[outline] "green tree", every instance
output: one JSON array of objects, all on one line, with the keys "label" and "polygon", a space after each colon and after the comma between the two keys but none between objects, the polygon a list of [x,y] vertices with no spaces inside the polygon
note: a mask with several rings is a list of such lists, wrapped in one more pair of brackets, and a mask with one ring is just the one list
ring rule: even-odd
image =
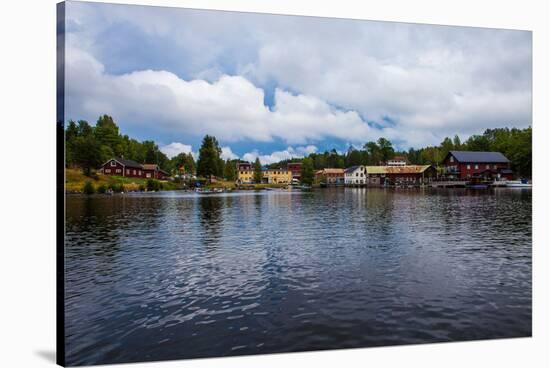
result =
[{"label": "green tree", "polygon": [[301,169],[301,182],[304,184],[310,185],[313,183],[314,179],[314,168],[312,159],[308,157],[303,159]]},{"label": "green tree", "polygon": [[223,161],[221,158],[221,149],[216,138],[207,134],[203,139],[201,146],[199,150],[199,157],[197,163],[197,175],[209,178],[212,175],[221,177],[223,173],[223,168],[221,164]]},{"label": "green tree", "polygon": [[378,165],[381,159],[381,156],[379,147],[376,142],[370,141],[364,145],[364,149],[367,151],[369,159],[367,163],[370,165]]},{"label": "green tree", "polygon": [[110,148],[113,155],[120,155],[122,152],[121,138],[119,133],[119,129],[112,117],[106,115],[102,115],[98,120],[94,129],[94,133],[99,144],[106,146]]},{"label": "green tree", "polygon": [[74,146],[75,145],[74,160],[82,169],[85,175],[89,176],[91,174],[91,170],[99,167],[103,163],[102,158],[102,154],[101,145],[97,141],[93,135],[94,134],[90,134],[86,136],[80,136],[76,138]]},{"label": "green tree", "polygon": [[237,178],[236,166],[236,162],[228,159],[225,163],[224,170],[224,178],[228,181],[235,181]]},{"label": "green tree", "polygon": [[257,156],[253,166],[254,172],[254,182],[257,183],[261,183],[263,175],[262,174],[262,167],[260,161],[258,157]]},{"label": "green tree", "polygon": [[390,159],[394,157],[395,152],[391,142],[385,138],[382,137],[378,139],[377,144],[379,149],[380,155],[380,160],[385,163]]}]

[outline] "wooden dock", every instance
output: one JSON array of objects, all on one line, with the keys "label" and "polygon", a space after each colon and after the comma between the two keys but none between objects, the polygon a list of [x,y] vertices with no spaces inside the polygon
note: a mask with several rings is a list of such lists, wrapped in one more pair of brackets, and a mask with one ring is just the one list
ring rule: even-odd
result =
[{"label": "wooden dock", "polygon": [[432,187],[453,188],[466,187],[467,181],[434,181],[436,182],[431,182],[430,185]]}]

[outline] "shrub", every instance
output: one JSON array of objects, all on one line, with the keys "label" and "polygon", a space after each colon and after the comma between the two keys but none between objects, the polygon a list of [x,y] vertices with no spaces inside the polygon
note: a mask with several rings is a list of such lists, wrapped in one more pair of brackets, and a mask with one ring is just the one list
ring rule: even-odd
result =
[{"label": "shrub", "polygon": [[106,193],[107,189],[107,186],[105,184],[101,184],[97,189],[97,192],[102,194]]},{"label": "shrub", "polygon": [[157,191],[161,189],[162,188],[162,184],[157,180],[153,179],[148,179],[147,182],[147,190],[150,191]]},{"label": "shrub", "polygon": [[145,185],[141,184],[139,186],[139,191],[145,191],[146,188]]},{"label": "shrub", "polygon": [[120,193],[124,191],[123,185],[119,183],[114,183],[110,185],[110,189],[111,188],[113,192],[118,193]]},{"label": "shrub", "polygon": [[86,181],[83,188],[83,193],[86,194],[93,194],[95,193],[95,189],[93,183],[90,181]]}]

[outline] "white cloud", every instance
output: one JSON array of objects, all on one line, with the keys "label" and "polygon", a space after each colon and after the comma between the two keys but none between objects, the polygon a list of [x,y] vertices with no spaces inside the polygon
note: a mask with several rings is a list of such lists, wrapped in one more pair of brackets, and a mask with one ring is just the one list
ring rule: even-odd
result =
[{"label": "white cloud", "polygon": [[176,156],[181,153],[192,153],[192,147],[193,146],[184,144],[177,142],[173,142],[167,145],[163,146],[162,145],[159,149],[170,158],[172,158]]},{"label": "white cloud", "polygon": [[227,146],[223,146],[225,147],[221,147],[222,152],[221,154],[221,158],[225,160],[232,160],[237,159],[240,157],[234,153],[233,152],[231,148]]},{"label": "white cloud", "polygon": [[307,146],[301,146],[294,148],[289,146],[286,150],[279,151],[275,151],[270,154],[261,154],[258,150],[254,150],[243,155],[242,159],[246,161],[253,162],[258,158],[259,158],[262,165],[266,165],[278,162],[284,160],[288,160],[294,158],[300,158],[309,155],[309,154],[317,152],[317,147],[313,145],[309,145]]},{"label": "white cloud", "polygon": [[[281,139],[292,145],[302,145],[328,138],[338,138],[357,145],[382,136],[415,146],[439,143],[443,137],[457,133],[462,136],[477,133],[486,128],[502,126],[525,126],[531,124],[532,33],[520,31],[319,18],[205,11],[101,4],[70,3],[67,12],[70,25],[67,40],[67,111],[75,118],[96,119],[100,113],[109,113],[125,124],[154,125],[160,130],[200,135],[207,132],[224,141],[250,140],[264,142]],[[261,87],[275,87],[275,105],[270,109],[263,104],[264,94]],[[153,49],[147,54],[161,56],[144,58],[139,48],[144,44]],[[138,70],[132,73],[114,75],[110,67],[114,64],[120,70]],[[188,77],[184,80],[171,73],[147,68],[165,69]],[[370,128],[364,121],[374,122],[378,128]],[[112,37],[103,37],[107,29]],[[119,25],[125,32],[116,32]],[[134,31],[128,34],[128,24]]]},{"label": "white cloud", "polygon": [[199,136],[210,134],[225,142],[247,140],[269,142],[280,139],[290,144],[302,144],[327,138],[336,138],[352,140],[365,140],[374,136],[372,130],[356,112],[340,110],[313,96],[295,95],[280,89],[275,90],[275,104],[271,111],[264,103],[264,91],[243,77],[223,75],[220,79],[212,83],[202,80],[186,81],[167,71],[144,70],[120,75],[107,74],[101,64],[89,54],[71,47],[67,52],[66,62],[67,84],[67,118],[92,118],[107,112],[126,124],[135,124],[160,130]]}]

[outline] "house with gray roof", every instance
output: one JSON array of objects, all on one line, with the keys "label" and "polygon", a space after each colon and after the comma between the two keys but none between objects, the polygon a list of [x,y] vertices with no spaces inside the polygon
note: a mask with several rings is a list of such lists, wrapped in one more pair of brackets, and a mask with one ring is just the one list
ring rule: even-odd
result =
[{"label": "house with gray roof", "polygon": [[510,161],[501,152],[457,151],[453,150],[448,153],[443,161],[443,165],[445,168],[445,175],[450,178],[465,180],[482,177],[488,179],[512,179],[513,173],[510,169]]}]

